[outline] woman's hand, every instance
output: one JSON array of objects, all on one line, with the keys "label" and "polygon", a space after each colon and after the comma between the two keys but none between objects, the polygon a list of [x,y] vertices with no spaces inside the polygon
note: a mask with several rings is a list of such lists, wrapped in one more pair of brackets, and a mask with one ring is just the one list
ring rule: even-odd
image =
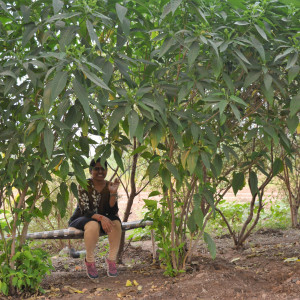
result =
[{"label": "woman's hand", "polygon": [[120,182],[118,178],[114,178],[116,179],[112,182],[109,182],[108,188],[110,193],[112,194],[116,194],[119,186]]},{"label": "woman's hand", "polygon": [[108,218],[104,216],[102,216],[101,221],[101,225],[103,229],[106,233],[110,233],[112,231],[112,227],[114,226],[113,222]]},{"label": "woman's hand", "polygon": [[108,218],[102,215],[98,214],[95,214],[91,217],[94,219],[100,222],[101,222],[101,226],[103,230],[107,233],[110,233],[112,231],[112,227],[114,226],[113,222]]}]

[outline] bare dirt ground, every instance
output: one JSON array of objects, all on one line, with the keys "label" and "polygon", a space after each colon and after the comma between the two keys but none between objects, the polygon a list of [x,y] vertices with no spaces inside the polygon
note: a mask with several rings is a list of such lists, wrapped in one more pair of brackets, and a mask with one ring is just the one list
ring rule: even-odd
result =
[{"label": "bare dirt ground", "polygon": [[[163,275],[164,271],[157,261],[153,262],[151,250],[151,241],[132,242],[127,246],[123,258],[123,264],[118,266],[119,275],[115,278],[107,278],[104,260],[105,246],[100,244],[99,254],[97,261],[100,277],[96,282],[87,278],[83,258],[76,259],[57,255],[52,258],[54,269],[42,282],[42,286],[45,290],[45,294],[32,296],[31,299],[55,300],[62,299],[82,300],[87,299],[165,299],[169,300],[178,299],[198,300],[211,299],[287,299],[300,300],[300,229],[278,230],[264,229],[252,234],[246,242],[244,249],[238,250],[234,249],[233,242],[228,235],[214,238],[217,248],[217,259],[212,260],[204,243],[200,244],[196,250],[186,272],[174,278]],[[141,208],[143,204],[143,198],[147,198],[147,193],[139,197],[135,202],[130,220],[142,219]],[[250,193],[246,191],[235,198],[232,193],[228,195],[231,201],[235,200],[243,202],[250,200]],[[83,248],[82,241],[72,241],[78,250]],[[119,200],[121,212],[125,205],[126,199]],[[270,197],[274,197],[273,192],[269,192]]]},{"label": "bare dirt ground", "polygon": [[[104,265],[104,257],[98,257],[97,264],[99,268],[100,278],[96,281],[89,280],[86,275],[83,259],[74,259],[67,257],[53,257],[53,264],[55,268],[52,274],[46,277],[42,285],[46,291],[46,295],[33,297],[30,299],[109,299],[208,299],[300,299],[300,230],[292,229],[288,230],[263,230],[251,235],[243,250],[233,250],[231,238],[225,236],[215,239],[217,247],[217,258],[213,261],[209,255],[206,246],[202,244],[198,248],[186,272],[174,278],[167,277],[163,275],[164,270],[157,263],[153,263],[151,250],[151,241],[146,241],[131,243],[124,254],[124,264],[118,266],[119,276],[115,278],[107,277]],[[133,286],[126,286],[128,279]]]}]

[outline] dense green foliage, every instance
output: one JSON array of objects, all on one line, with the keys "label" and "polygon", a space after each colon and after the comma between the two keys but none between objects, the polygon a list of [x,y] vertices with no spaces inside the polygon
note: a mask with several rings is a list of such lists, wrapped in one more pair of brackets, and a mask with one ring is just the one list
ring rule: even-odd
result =
[{"label": "dense green foliage", "polygon": [[[148,162],[147,177],[160,177],[162,203],[170,221],[169,237],[163,243],[170,243],[169,252],[162,252],[169,267],[169,274],[174,275],[182,269],[190,252],[185,250],[187,231],[202,238],[206,218],[215,212],[214,207],[223,197],[222,193],[232,186],[235,193],[242,188],[248,178],[254,202],[257,197],[261,203],[264,186],[260,186],[257,178],[260,171],[267,177],[266,183],[282,170],[282,157],[274,157],[273,146],[281,145],[289,156],[293,154],[290,141],[299,122],[298,113],[300,107],[299,80],[299,10],[292,4],[286,5],[279,1],[233,1],[171,0],[127,1],[77,0],[15,1],[0,1],[0,115],[0,144],[1,208],[11,210],[12,221],[0,229],[3,240],[5,230],[12,235],[11,257],[15,255],[15,243],[23,244],[31,218],[50,214],[52,205],[57,205],[63,217],[69,195],[66,184],[62,182],[56,199],[51,198],[48,184],[55,175],[65,180],[70,168],[74,169],[77,181],[85,187],[86,182],[84,170],[92,146],[96,146],[96,155],[106,159],[112,156],[123,171],[122,154],[136,141],[138,146],[133,153],[141,156]],[[210,237],[205,232],[203,236],[214,253]],[[43,196],[42,210],[37,209],[36,203]],[[15,263],[7,257],[10,268],[15,269]],[[74,182],[70,187],[76,196],[77,191]],[[18,231],[21,235],[20,243],[16,237]]]}]

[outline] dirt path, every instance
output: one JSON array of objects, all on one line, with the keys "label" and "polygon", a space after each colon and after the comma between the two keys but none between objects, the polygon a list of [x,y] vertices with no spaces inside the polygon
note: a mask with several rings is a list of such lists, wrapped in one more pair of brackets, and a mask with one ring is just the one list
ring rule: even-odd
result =
[{"label": "dirt path", "polygon": [[[291,229],[286,231],[261,231],[251,236],[246,244],[245,249],[237,251],[232,248],[232,241],[228,238],[216,239],[217,251],[217,258],[213,261],[210,257],[204,244],[200,245],[186,272],[175,278],[167,277],[163,275],[164,270],[160,268],[158,264],[153,264],[151,254],[148,250],[150,245],[150,241],[133,243],[126,251],[124,258],[124,265],[119,265],[119,276],[115,278],[108,278],[105,271],[103,257],[99,257],[97,263],[100,270],[100,278],[96,283],[87,278],[82,259],[71,259],[67,257],[56,257],[52,259],[55,269],[43,282],[43,287],[47,293],[34,299],[109,299],[187,299],[191,300],[196,299],[285,299],[300,299],[300,231]],[[129,279],[133,286],[125,286]]]}]

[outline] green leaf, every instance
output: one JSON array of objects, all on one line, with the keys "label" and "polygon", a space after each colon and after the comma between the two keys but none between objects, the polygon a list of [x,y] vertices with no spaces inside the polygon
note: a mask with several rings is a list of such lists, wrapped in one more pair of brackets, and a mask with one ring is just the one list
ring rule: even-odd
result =
[{"label": "green leaf", "polygon": [[181,4],[182,0],[171,0],[170,2],[171,10],[173,14],[173,16],[176,10],[179,6]]},{"label": "green leaf", "polygon": [[153,191],[148,195],[148,197],[152,197],[162,194],[158,191]]},{"label": "green leaf", "polygon": [[288,72],[288,80],[289,84],[294,80],[299,73],[300,69],[300,66],[296,65],[292,67],[291,67]]},{"label": "green leaf", "polygon": [[214,159],[213,164],[215,168],[217,177],[220,175],[223,167],[223,163],[221,155],[217,154],[216,154]]},{"label": "green leaf", "polygon": [[294,173],[293,172],[293,164],[289,158],[287,157],[286,156],[284,162],[287,167],[289,168],[290,172]]},{"label": "green leaf", "polygon": [[240,59],[250,65],[251,64],[241,51],[240,51],[236,49],[234,51]]},{"label": "green leaf", "polygon": [[69,165],[67,160],[64,160],[61,165],[60,168],[60,174],[63,179],[65,179],[67,176],[69,172]]},{"label": "green leaf", "polygon": [[143,145],[142,145],[138,147],[130,154],[132,156],[138,153],[140,153],[144,151],[146,148],[147,150],[147,146]]},{"label": "green leaf", "polygon": [[178,94],[178,104],[179,104],[187,97],[190,92],[191,89],[193,85],[193,82],[189,82],[187,85],[183,85],[180,90]]},{"label": "green leaf", "polygon": [[[12,285],[15,286],[16,286],[18,281],[18,277],[14,277],[12,280]],[[1,283],[1,282],[0,281],[0,283]]]},{"label": "green leaf", "polygon": [[66,212],[67,204],[62,195],[60,194],[62,193],[58,193],[57,196],[57,206],[60,214],[62,218],[65,216]]},{"label": "green leaf", "polygon": [[178,131],[178,127],[173,121],[169,119],[168,122],[169,127],[172,134],[174,138],[178,144],[178,146],[182,149],[184,148],[184,144],[183,143],[182,138]]},{"label": "green leaf", "polygon": [[192,174],[193,174],[197,164],[198,156],[199,156],[197,152],[191,153],[191,151],[188,155],[187,160],[187,167],[191,175]]},{"label": "green leaf", "polygon": [[210,160],[208,154],[205,152],[201,152],[201,159],[205,166],[209,171],[210,168]]},{"label": "green leaf", "polygon": [[250,37],[252,44],[258,52],[263,62],[265,62],[265,52],[262,44],[253,36]]},{"label": "green leaf", "polygon": [[148,166],[148,170],[147,171],[149,175],[149,180],[151,180],[157,175],[160,165],[160,163],[156,161],[154,162],[153,162]]},{"label": "green leaf", "polygon": [[115,149],[114,152],[114,157],[117,164],[124,173],[124,167],[123,163],[122,158],[119,152]]},{"label": "green leaf", "polygon": [[184,169],[185,169],[188,156],[190,152],[190,150],[186,150],[188,151],[184,151],[181,155],[181,163]]},{"label": "green leaf", "polygon": [[200,130],[199,126],[194,123],[192,123],[191,126],[191,131],[194,141],[197,142],[199,137]]},{"label": "green leaf", "polygon": [[271,75],[267,74],[265,74],[264,77],[264,82],[266,90],[268,90],[272,87],[271,86],[273,79]]},{"label": "green leaf", "polygon": [[109,123],[108,132],[111,133],[114,128],[118,125],[124,116],[125,112],[125,108],[124,106],[120,106],[114,110],[111,117],[110,116]]},{"label": "green leaf", "polygon": [[294,116],[287,119],[287,124],[291,134],[295,134],[294,133],[296,129],[299,124],[299,120],[297,115],[294,115]]},{"label": "green leaf", "polygon": [[23,35],[21,35],[22,37],[22,47],[24,48],[31,38],[32,38],[39,28],[38,26],[37,26],[33,23],[28,23],[30,24],[25,24],[24,28],[25,28]]},{"label": "green leaf", "polygon": [[170,188],[171,184],[171,175],[169,171],[165,168],[164,167],[161,171],[160,176],[164,185],[168,188]]},{"label": "green leaf", "polygon": [[66,86],[67,81],[68,77],[68,73],[66,72],[57,72],[54,77],[52,82],[51,89],[51,102],[53,102],[59,95],[64,89]]},{"label": "green leaf", "polygon": [[245,178],[244,173],[240,172],[238,173],[234,173],[233,177],[232,184],[233,191],[235,195],[237,194],[238,190],[242,190],[245,185]]},{"label": "green leaf", "polygon": [[171,6],[170,2],[168,3],[164,6],[164,9],[160,18],[162,21],[171,11]]},{"label": "green leaf", "polygon": [[234,85],[232,80],[230,76],[227,74],[223,72],[222,75],[225,82],[230,91],[231,94],[234,94]]},{"label": "green leaf", "polygon": [[215,213],[215,209],[214,196],[213,194],[209,189],[205,188],[204,189],[202,193],[204,197],[211,207],[214,213]]},{"label": "green leaf", "polygon": [[249,184],[252,196],[256,196],[255,195],[258,191],[258,180],[257,176],[255,172],[251,171],[249,175]]},{"label": "green leaf", "polygon": [[0,76],[9,76],[15,79],[16,81],[17,79],[17,77],[15,73],[10,70],[8,70],[0,72]]},{"label": "green leaf", "polygon": [[258,80],[261,74],[261,72],[252,72],[248,73],[245,79],[244,86],[246,88],[252,84],[254,82]]},{"label": "green leaf", "polygon": [[166,162],[167,169],[171,172],[176,179],[176,180],[180,181],[181,179],[181,178],[177,169],[172,163],[168,162]]},{"label": "green leaf", "polygon": [[149,197],[153,197],[161,194],[161,192],[157,191],[153,191],[147,196]]},{"label": "green leaf", "polygon": [[240,120],[240,111],[239,110],[234,104],[230,103],[230,106],[237,120]]},{"label": "green leaf", "polygon": [[160,50],[159,54],[159,58],[160,58],[165,54],[166,54],[171,47],[174,43],[174,42],[173,38],[169,37],[167,38],[166,38]]},{"label": "green leaf", "polygon": [[233,24],[243,26],[249,25],[249,22],[245,21],[237,21]]},{"label": "green leaf", "polygon": [[81,136],[79,139],[79,144],[82,151],[85,156],[88,157],[89,155],[89,141],[87,136]]},{"label": "green leaf", "polygon": [[208,249],[210,253],[212,258],[215,259],[216,257],[216,247],[215,243],[211,237],[208,233],[204,232],[204,240],[208,247]]},{"label": "green leaf", "polygon": [[133,110],[129,113],[128,117],[129,129],[130,136],[132,139],[135,135],[139,121],[139,117],[138,113],[134,110]]},{"label": "green leaf", "polygon": [[288,55],[290,53],[296,50],[293,48],[289,48],[287,49],[282,53],[276,56],[274,60],[275,63],[276,61],[281,59]]},{"label": "green leaf", "polygon": [[146,203],[144,204],[149,208],[157,208],[157,201],[155,200],[148,199],[144,199],[142,200]]},{"label": "green leaf", "polygon": [[85,112],[86,116],[89,116],[90,107],[89,106],[89,97],[85,89],[76,78],[75,78],[73,82],[73,87],[74,91],[80,102]]},{"label": "green leaf", "polygon": [[63,1],[59,0],[54,0],[52,1],[54,13],[55,15],[62,9],[64,4]]},{"label": "green leaf", "polygon": [[44,90],[43,99],[43,104],[45,112],[48,113],[54,100],[55,100],[64,89],[66,85],[68,76],[67,72],[57,72],[53,79],[54,80],[49,81],[46,86]]},{"label": "green leaf", "polygon": [[49,160],[51,158],[54,145],[54,135],[51,130],[51,129],[47,127],[44,131],[44,143]]},{"label": "green leaf", "polygon": [[116,11],[119,19],[122,24],[124,21],[125,16],[128,10],[127,8],[123,6],[118,3],[116,3]]},{"label": "green leaf", "polygon": [[239,97],[232,95],[231,94],[230,99],[237,103],[241,104],[245,106],[248,106],[248,104],[243,100]]},{"label": "green leaf", "polygon": [[75,198],[78,199],[78,191],[77,186],[73,181],[70,186],[72,192]]},{"label": "green leaf", "polygon": [[202,211],[200,207],[198,206],[199,207],[194,207],[192,214],[193,217],[196,224],[201,231],[203,228],[203,224],[204,216]]},{"label": "green leaf", "polygon": [[294,54],[289,57],[287,64],[286,69],[289,69],[295,65],[298,61],[298,52],[295,52]]},{"label": "green leaf", "polygon": [[220,116],[222,116],[226,107],[227,107],[228,103],[228,101],[226,100],[221,100],[217,105],[219,109]]},{"label": "green leaf", "polygon": [[191,214],[188,218],[187,225],[191,233],[194,233],[197,229],[197,224],[196,224],[194,216]]},{"label": "green leaf", "polygon": [[161,126],[158,124],[157,124],[151,128],[150,136],[151,146],[155,149],[158,145],[161,140],[163,134]]},{"label": "green leaf", "polygon": [[236,153],[233,149],[233,148],[228,146],[224,144],[221,146],[223,147],[223,151],[228,161],[229,161],[230,157],[230,154],[234,156],[237,159],[239,159],[238,155]]},{"label": "green leaf", "polygon": [[102,80],[95,74],[90,71],[85,67],[81,65],[78,65],[78,67],[86,76],[88,78],[94,83],[98,86],[102,88],[111,92],[112,92],[109,88],[104,82],[103,80]]},{"label": "green leaf", "polygon": [[255,27],[258,32],[261,36],[263,38],[267,41],[268,41],[268,40],[267,36],[265,32],[262,28],[255,24],[254,25]]},{"label": "green leaf", "polygon": [[91,41],[94,41],[96,44],[99,50],[101,50],[101,48],[99,40],[97,35],[92,24],[89,20],[86,20],[86,24],[87,28]]},{"label": "green leaf", "polygon": [[279,173],[283,171],[283,163],[281,159],[280,158],[276,158],[274,162],[272,167],[273,171],[273,176],[275,176]]},{"label": "green leaf", "polygon": [[52,23],[59,20],[64,20],[72,18],[78,16],[82,14],[81,12],[74,12],[70,13],[65,13],[57,14],[47,19],[47,23]]},{"label": "green leaf", "polygon": [[84,170],[80,163],[74,160],[73,159],[72,163],[74,171],[76,177],[79,181],[81,183],[86,183],[86,178]]},{"label": "green leaf", "polygon": [[300,111],[300,92],[299,94],[293,97],[290,104],[290,116],[293,116]]},{"label": "green leaf", "polygon": [[[94,110],[90,110],[90,113],[89,113],[94,125],[95,126],[97,131],[100,132],[101,128],[97,114]],[[100,119],[101,121],[101,118]]]},{"label": "green leaf", "polygon": [[52,207],[52,202],[48,199],[50,198],[46,198],[42,203],[42,213],[47,216],[50,214]]},{"label": "green leaf", "polygon": [[193,65],[199,53],[200,49],[199,43],[197,42],[193,42],[190,48],[187,56],[188,58],[188,64],[189,66]]},{"label": "green leaf", "polygon": [[200,195],[199,193],[195,193],[193,196],[193,200],[195,208],[196,207],[200,207],[201,203],[201,199],[202,200]]}]

